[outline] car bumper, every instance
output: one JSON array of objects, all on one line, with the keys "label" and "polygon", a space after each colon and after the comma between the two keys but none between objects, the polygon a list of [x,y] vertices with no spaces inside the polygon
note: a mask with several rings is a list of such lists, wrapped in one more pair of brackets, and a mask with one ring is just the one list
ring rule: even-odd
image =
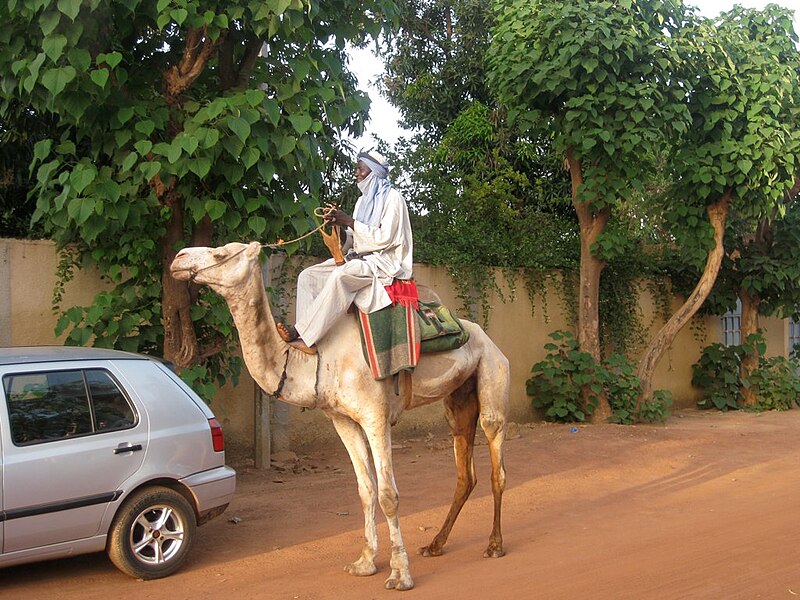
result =
[{"label": "car bumper", "polygon": [[195,474],[180,480],[182,484],[186,486],[194,498],[198,516],[198,524],[201,524],[222,513],[230,502],[235,492],[236,480],[236,471],[228,466],[222,466],[217,468]]}]

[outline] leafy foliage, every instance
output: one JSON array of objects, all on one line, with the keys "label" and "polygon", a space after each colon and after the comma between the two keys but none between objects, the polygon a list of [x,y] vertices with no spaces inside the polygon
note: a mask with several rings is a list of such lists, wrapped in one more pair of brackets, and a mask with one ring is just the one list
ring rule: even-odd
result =
[{"label": "leafy foliage", "polygon": [[[637,408],[640,383],[634,372],[634,367],[624,356],[614,353],[599,365],[588,352],[580,351],[578,342],[570,331],[555,331],[549,336],[558,343],[549,343],[544,346],[548,351],[546,358],[532,367],[533,376],[526,383],[527,392],[533,399],[533,406],[545,409],[545,417],[560,422],[584,421],[592,414],[601,395],[608,396],[613,414],[608,421],[615,423],[629,424],[639,421],[652,422],[665,420],[672,399],[668,391],[658,390],[651,401]],[[582,394],[582,389],[588,389],[588,394]]]},{"label": "leafy foliage", "polygon": [[[360,133],[370,100],[355,88],[355,79],[346,68],[345,41],[360,42],[390,24],[397,7],[391,0],[366,2],[294,0],[242,1],[191,0],[40,0],[0,4],[0,120],[8,122],[16,105],[28,106],[38,117],[59,123],[56,131],[33,145],[32,168],[36,208],[32,218],[61,246],[73,243],[81,255],[81,266],[97,265],[112,288],[98,295],[92,306],[68,308],[59,322],[59,332],[69,332],[69,343],[105,345],[153,353],[170,352],[193,369],[191,377],[224,379],[238,369],[225,358],[236,340],[228,313],[220,299],[204,291],[176,287],[165,270],[173,253],[187,245],[207,245],[216,240],[267,238],[272,241],[311,229],[311,210],[332,193],[324,178],[350,166],[339,132]],[[180,311],[186,310],[197,327],[181,325]],[[181,338],[167,349],[166,339]]]},{"label": "leafy foliage", "polygon": [[[697,404],[701,408],[715,408],[723,411],[741,409],[741,392],[743,388],[754,387],[757,402],[748,409],[757,411],[770,410],[787,410],[800,399],[800,380],[797,376],[800,363],[797,358],[787,358],[779,356],[763,359],[763,354],[766,349],[766,342],[760,334],[752,334],[742,344],[726,346],[718,343],[707,346],[698,361],[693,367],[692,384],[703,390],[704,398]],[[745,357],[756,353],[760,356],[759,365],[747,378],[742,378],[740,364]]]},{"label": "leafy foliage", "polygon": [[30,221],[35,208],[35,199],[29,198],[28,191],[32,186],[29,168],[34,152],[34,146],[39,140],[49,137],[56,129],[55,122],[51,119],[44,118],[16,102],[11,100],[4,115],[0,114],[0,237],[25,238],[41,237],[41,227],[31,228]]}]

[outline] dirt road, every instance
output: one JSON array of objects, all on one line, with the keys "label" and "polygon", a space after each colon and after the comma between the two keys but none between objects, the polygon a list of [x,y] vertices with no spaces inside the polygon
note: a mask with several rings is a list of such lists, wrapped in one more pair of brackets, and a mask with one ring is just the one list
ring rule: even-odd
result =
[{"label": "dirt road", "polygon": [[627,427],[608,425],[577,427],[542,424],[513,428],[507,447],[507,478],[503,524],[507,555],[497,560],[482,557],[492,523],[486,445],[477,450],[478,486],[456,525],[443,557],[423,559],[415,550],[430,540],[446,514],[453,488],[452,453],[446,436],[395,441],[396,476],[401,495],[401,520],[416,588],[407,592],[386,591],[381,586],[389,571],[387,528],[382,522],[379,574],[366,578],[351,577],[341,570],[360,553],[362,518],[354,478],[343,448],[310,451],[280,471],[257,472],[240,460],[237,496],[225,515],[199,529],[199,542],[185,568],[170,578],[144,583],[117,572],[103,554],[0,570],[0,598],[79,600],[108,599],[253,599],[301,600],[394,598],[400,593],[404,599],[653,599],[790,599],[800,596],[800,409],[784,413],[753,414],[680,411],[664,425]]}]

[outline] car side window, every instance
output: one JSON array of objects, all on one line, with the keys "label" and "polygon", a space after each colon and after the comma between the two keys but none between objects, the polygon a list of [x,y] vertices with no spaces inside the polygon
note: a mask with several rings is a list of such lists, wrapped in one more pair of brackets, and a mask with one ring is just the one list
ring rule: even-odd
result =
[{"label": "car side window", "polygon": [[95,431],[108,431],[124,429],[133,426],[136,420],[134,411],[127,399],[115,382],[106,371],[95,369],[85,371],[86,379],[88,385],[94,416],[94,425]]},{"label": "car side window", "polygon": [[10,420],[12,439],[15,445],[28,445],[130,427],[136,423],[135,414],[127,399],[108,372],[100,369],[92,369],[16,374],[7,375],[2,379]]}]

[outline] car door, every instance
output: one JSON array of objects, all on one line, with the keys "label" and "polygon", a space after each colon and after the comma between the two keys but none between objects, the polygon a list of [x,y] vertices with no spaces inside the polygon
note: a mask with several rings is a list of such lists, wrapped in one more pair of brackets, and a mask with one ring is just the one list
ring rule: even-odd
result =
[{"label": "car door", "polygon": [[110,364],[80,366],[62,363],[47,370],[32,366],[22,371],[6,373],[3,377],[4,404],[7,427],[2,427],[3,469],[4,553],[39,547],[98,535],[101,521],[109,503],[122,495],[121,485],[141,467],[148,439],[148,424],[146,416],[123,389]]}]

